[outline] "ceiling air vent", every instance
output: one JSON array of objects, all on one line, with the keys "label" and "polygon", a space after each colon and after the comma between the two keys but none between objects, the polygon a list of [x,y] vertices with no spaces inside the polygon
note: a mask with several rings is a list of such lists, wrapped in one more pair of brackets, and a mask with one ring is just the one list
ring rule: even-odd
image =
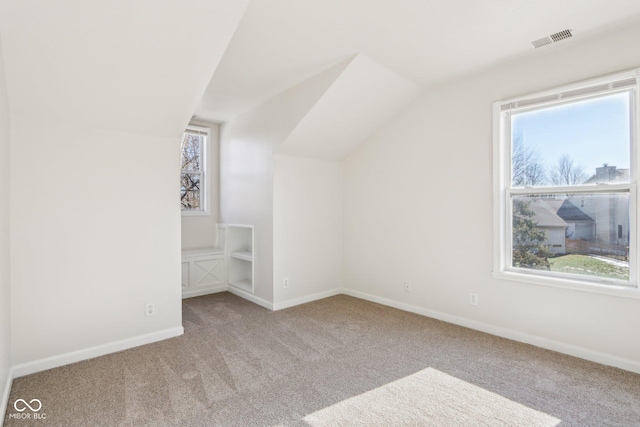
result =
[{"label": "ceiling air vent", "polygon": [[534,41],[533,40],[532,44],[534,48],[538,48],[572,37],[572,29],[567,29],[550,35]]},{"label": "ceiling air vent", "polygon": [[572,30],[568,29],[550,35],[549,37],[555,42],[556,42],[572,37]]}]

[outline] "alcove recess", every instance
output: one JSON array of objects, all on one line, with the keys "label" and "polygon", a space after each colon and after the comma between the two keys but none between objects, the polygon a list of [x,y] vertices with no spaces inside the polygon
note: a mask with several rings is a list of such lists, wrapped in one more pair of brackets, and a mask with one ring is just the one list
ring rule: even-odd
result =
[{"label": "alcove recess", "polygon": [[237,289],[254,294],[253,269],[253,262],[254,256],[253,249],[254,245],[253,238],[253,226],[247,225],[238,225],[234,224],[226,226],[226,238],[228,258],[227,275],[228,285]]}]

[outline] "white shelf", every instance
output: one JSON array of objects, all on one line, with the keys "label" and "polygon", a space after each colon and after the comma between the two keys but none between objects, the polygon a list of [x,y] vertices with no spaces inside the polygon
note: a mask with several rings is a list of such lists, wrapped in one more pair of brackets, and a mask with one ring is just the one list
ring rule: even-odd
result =
[{"label": "white shelf", "polygon": [[253,293],[253,286],[251,281],[249,280],[242,280],[238,281],[229,283],[230,286],[234,287],[247,292]]},{"label": "white shelf", "polygon": [[182,256],[185,257],[210,256],[208,255],[224,255],[225,251],[223,247],[210,247],[208,248],[203,248],[187,250],[182,251]]},{"label": "white shelf", "polygon": [[249,225],[226,224],[226,235],[227,279],[230,287],[252,294],[254,293],[254,263],[253,242],[253,227]]},{"label": "white shelf", "polygon": [[236,251],[238,252],[233,252],[229,255],[233,258],[234,258],[247,261],[253,261],[253,253],[250,251]]}]

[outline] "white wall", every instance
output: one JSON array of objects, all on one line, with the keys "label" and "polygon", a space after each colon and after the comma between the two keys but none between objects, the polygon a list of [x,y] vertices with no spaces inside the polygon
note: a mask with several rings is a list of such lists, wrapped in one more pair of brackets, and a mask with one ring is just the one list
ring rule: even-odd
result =
[{"label": "white wall", "polygon": [[271,141],[262,138],[259,132],[254,133],[250,116],[229,125],[223,125],[221,134],[220,167],[220,221],[229,224],[254,225],[254,295],[269,304],[273,303],[273,158]]},{"label": "white wall", "polygon": [[181,221],[181,238],[183,250],[211,247],[216,243],[216,235],[217,231],[216,226],[219,214],[219,125],[205,122],[192,121],[191,124],[208,128],[210,132],[207,155],[207,168],[206,189],[209,199],[209,213],[206,215],[196,215],[182,216]]},{"label": "white wall", "polygon": [[4,413],[5,396],[3,396],[11,365],[10,354],[11,349],[10,336],[10,228],[10,117],[7,97],[1,39],[0,41],[0,400],[0,413]]},{"label": "white wall", "polygon": [[166,136],[183,127],[191,117],[226,49],[250,0],[195,0],[157,3],[148,1],[114,0],[107,2],[79,3],[75,0],[59,0],[55,2],[43,2],[38,0],[0,2],[0,23],[3,35],[5,62],[11,113],[51,120],[75,122],[95,127]]},{"label": "white wall", "polygon": [[[298,156],[329,160],[340,160],[347,156],[355,147],[362,143],[393,115],[421,92],[422,87],[408,80],[362,54],[358,54],[339,65],[340,73],[312,107],[278,149],[278,153]],[[318,80],[318,75],[308,81]]]},{"label": "white wall", "polygon": [[341,63],[326,70],[298,85],[274,97],[255,108],[222,125],[220,132],[220,221],[229,224],[245,224],[254,226],[254,294],[269,305],[274,303],[273,269],[274,265],[274,178],[273,173],[274,153],[299,122],[346,67],[347,63]]},{"label": "white wall", "polygon": [[[345,221],[345,288],[448,315],[449,319],[465,319],[491,326],[495,330],[506,330],[537,337],[537,342],[562,343],[565,351],[572,346],[590,357],[601,354],[627,368],[640,371],[640,341],[637,334],[640,321],[640,300],[497,280],[492,278],[492,102],[608,73],[640,66],[640,26],[588,40],[574,40],[539,50],[486,71],[430,90],[345,161],[344,179]],[[479,294],[479,305],[475,307],[468,303],[470,291]],[[412,293],[406,293],[401,285],[405,279],[412,283]]]},{"label": "white wall", "polygon": [[[160,137],[34,120],[29,117],[13,115],[11,133],[12,167],[11,171],[12,265],[12,349],[13,365],[23,363],[181,326],[180,263],[180,210],[177,202],[178,184],[179,134],[169,137]],[[155,303],[156,313],[154,317],[144,317],[144,303]]]},{"label": "white wall", "polygon": [[[11,303],[12,365],[22,374],[181,333],[179,166],[179,138],[221,59],[249,0],[196,0],[162,5],[122,0],[88,5],[69,0],[60,0],[54,4],[27,0],[0,3],[0,18],[11,121]],[[144,317],[144,303],[155,303],[155,316]]]},{"label": "white wall", "polygon": [[[343,213],[342,198],[342,165],[338,162],[310,159],[283,155],[274,155],[274,297],[276,304],[342,288],[342,217]],[[283,278],[288,276],[290,284],[288,288],[283,288]]]}]

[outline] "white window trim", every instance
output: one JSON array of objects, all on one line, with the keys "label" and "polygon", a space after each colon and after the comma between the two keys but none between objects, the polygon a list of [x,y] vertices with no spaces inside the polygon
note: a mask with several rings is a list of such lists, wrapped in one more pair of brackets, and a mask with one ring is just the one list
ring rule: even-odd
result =
[{"label": "white window trim", "polygon": [[[638,156],[640,111],[640,69],[613,74],[520,97],[493,102],[493,179],[494,183],[493,200],[494,237],[493,264],[493,277],[498,279],[622,297],[640,299],[640,289],[638,281],[638,269],[640,258],[638,252],[638,235],[637,194],[636,185],[640,163]],[[510,194],[528,194],[562,192],[580,193],[594,188],[585,186],[541,188],[510,188],[511,172],[510,137],[504,137],[510,132],[508,121],[502,119],[503,107],[507,104],[516,105],[520,102],[554,96],[561,92],[578,90],[629,78],[636,78],[632,100],[631,110],[635,117],[631,131],[630,170],[630,184],[622,184],[598,186],[598,190],[605,192],[614,192],[621,191],[628,192],[630,196],[630,253],[634,258],[630,260],[629,283],[622,285],[619,281],[579,276],[564,276],[548,275],[540,271],[512,268],[508,268],[508,258],[511,254],[511,210]],[[582,95],[563,100],[557,99],[553,100],[549,99],[544,105],[548,105],[580,99]],[[538,108],[544,103],[537,103]]]},{"label": "white window trim", "polygon": [[[197,209],[185,210],[181,209],[181,216],[203,216],[210,215],[210,189],[208,171],[208,161],[210,141],[210,129],[206,127],[193,125],[188,125],[183,134],[189,131],[200,134],[205,134],[205,142],[201,150],[201,199],[202,209]],[[180,173],[189,172],[180,170]]]}]

